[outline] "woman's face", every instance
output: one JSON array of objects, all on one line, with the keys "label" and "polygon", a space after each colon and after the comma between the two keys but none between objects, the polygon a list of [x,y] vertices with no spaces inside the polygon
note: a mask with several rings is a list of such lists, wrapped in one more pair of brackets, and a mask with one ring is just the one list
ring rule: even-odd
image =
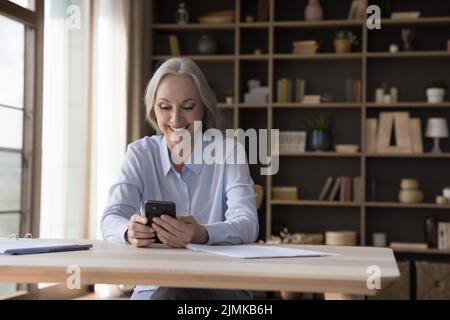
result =
[{"label": "woman's face", "polygon": [[157,122],[160,130],[166,137],[166,142],[170,150],[178,143],[180,137],[176,132],[178,129],[187,129],[191,135],[193,143],[194,131],[194,122],[203,120],[204,114],[204,107],[200,100],[196,87],[191,77],[184,75],[166,75],[161,81],[157,90],[156,95],[154,108]]}]

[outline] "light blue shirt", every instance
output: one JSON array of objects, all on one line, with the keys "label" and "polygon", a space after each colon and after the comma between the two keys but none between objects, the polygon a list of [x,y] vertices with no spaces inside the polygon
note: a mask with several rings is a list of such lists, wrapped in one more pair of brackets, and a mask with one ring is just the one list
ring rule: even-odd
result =
[{"label": "light blue shirt", "polygon": [[[231,164],[227,161],[223,164],[186,164],[181,174],[174,169],[170,160],[168,150],[164,136],[154,136],[141,139],[129,145],[123,162],[118,180],[110,189],[109,199],[101,221],[101,231],[104,239],[116,242],[126,242],[124,237],[130,218],[135,214],[144,213],[145,200],[170,201],[176,204],[177,216],[192,216],[197,222],[205,227],[209,236],[208,244],[234,244],[251,243],[257,240],[259,228],[255,201],[256,195],[253,188],[253,183],[249,171],[248,164]],[[201,152],[212,141],[203,141],[202,136],[198,135],[194,148],[193,154],[197,154],[199,147]],[[242,145],[229,138],[224,138],[225,144],[232,145],[235,152],[245,152]]]}]

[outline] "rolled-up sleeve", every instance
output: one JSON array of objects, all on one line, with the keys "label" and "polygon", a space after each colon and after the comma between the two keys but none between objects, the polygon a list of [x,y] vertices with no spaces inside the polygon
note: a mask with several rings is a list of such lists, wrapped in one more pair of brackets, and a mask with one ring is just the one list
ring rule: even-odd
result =
[{"label": "rolled-up sleeve", "polygon": [[129,221],[133,215],[139,213],[142,200],[143,189],[142,172],[142,168],[139,161],[139,153],[133,145],[129,145],[121,169],[118,181],[110,188],[108,202],[103,214],[101,222],[101,232],[104,239],[108,241],[126,243],[125,234]]},{"label": "rolled-up sleeve", "polygon": [[[256,207],[256,195],[254,191],[253,182],[250,175],[248,164],[225,164],[224,186],[227,208],[225,215],[225,221],[204,225],[209,235],[209,239],[208,244],[242,244],[255,242],[258,236],[259,230],[259,226]],[[242,145],[238,144],[238,152],[245,152]]]}]

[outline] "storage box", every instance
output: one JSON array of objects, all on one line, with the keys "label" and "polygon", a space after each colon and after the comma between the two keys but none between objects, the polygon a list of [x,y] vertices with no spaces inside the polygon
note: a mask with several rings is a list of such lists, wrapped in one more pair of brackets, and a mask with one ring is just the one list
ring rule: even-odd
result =
[{"label": "storage box", "polygon": [[273,187],[272,190],[272,199],[277,200],[297,200],[298,198],[298,188],[296,187]]},{"label": "storage box", "polygon": [[325,232],[325,245],[340,246],[356,246],[357,244],[357,233],[354,231],[327,231],[329,232]]},{"label": "storage box", "polygon": [[381,291],[378,295],[374,296],[369,296],[368,299],[371,300],[410,300],[410,261],[403,261],[398,263],[398,267],[400,272],[400,280],[391,283],[385,287],[382,286]]},{"label": "storage box", "polygon": [[279,133],[279,153],[283,155],[290,154],[304,153],[306,149],[306,141],[307,133],[300,131],[283,131]]},{"label": "storage box", "polygon": [[450,299],[450,263],[435,263],[424,261],[417,261],[415,264],[416,268],[417,282],[416,280],[417,292],[417,300],[426,300],[430,299],[435,300],[439,299],[442,300],[446,300]]}]

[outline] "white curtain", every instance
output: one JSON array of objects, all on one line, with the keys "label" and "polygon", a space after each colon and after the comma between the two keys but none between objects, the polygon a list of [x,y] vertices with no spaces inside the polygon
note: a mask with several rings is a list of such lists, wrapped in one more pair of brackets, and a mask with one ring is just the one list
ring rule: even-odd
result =
[{"label": "white curtain", "polygon": [[[126,122],[129,9],[131,0],[46,0],[46,16],[44,50],[44,96],[43,153],[40,236],[47,238],[100,238],[99,227],[101,214],[106,203],[109,188],[117,176],[126,145]],[[80,9],[80,28],[69,28],[67,22],[76,11],[67,11],[74,7]]]},{"label": "white curtain", "polygon": [[117,177],[126,146],[126,123],[127,85],[128,37],[130,0],[95,0],[93,11],[94,16],[93,37],[93,80],[92,87],[93,91],[92,100],[92,141],[90,209],[90,219],[89,238],[100,238],[99,226],[101,215],[107,201],[108,191]]}]

